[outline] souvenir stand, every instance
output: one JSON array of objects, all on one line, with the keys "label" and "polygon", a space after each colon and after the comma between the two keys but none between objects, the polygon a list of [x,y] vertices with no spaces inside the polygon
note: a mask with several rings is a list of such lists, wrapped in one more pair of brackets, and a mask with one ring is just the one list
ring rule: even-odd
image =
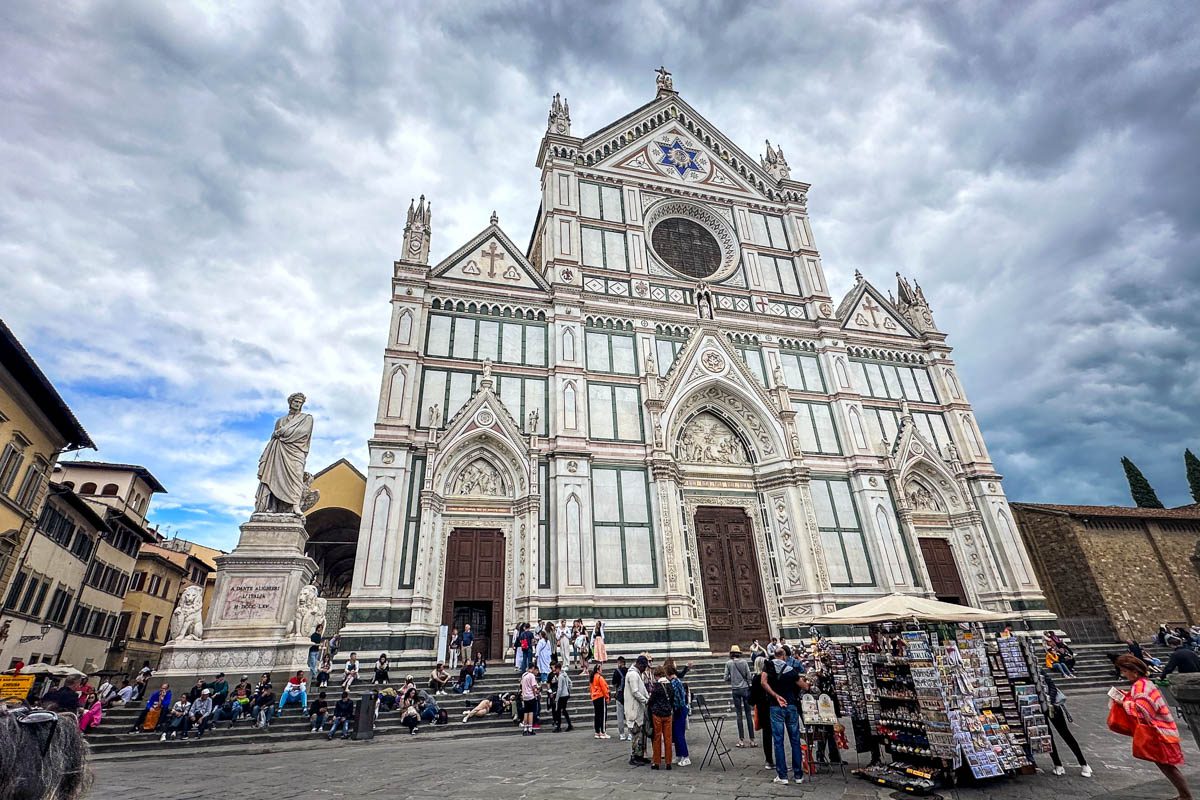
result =
[{"label": "souvenir stand", "polygon": [[[917,795],[954,783],[957,769],[977,780],[1004,777],[1028,765],[1027,744],[1040,751],[1043,733],[1049,735],[1038,698],[1035,670],[1028,669],[1031,650],[1018,641],[988,640],[979,627],[966,624],[1003,620],[1002,615],[917,597],[894,595],[840,610],[813,621],[819,624],[870,625],[872,643],[862,646],[837,645],[835,681],[839,700],[852,716],[859,752],[873,752],[872,764],[853,773],[874,783]],[[889,764],[879,759],[879,745],[892,757]]]}]

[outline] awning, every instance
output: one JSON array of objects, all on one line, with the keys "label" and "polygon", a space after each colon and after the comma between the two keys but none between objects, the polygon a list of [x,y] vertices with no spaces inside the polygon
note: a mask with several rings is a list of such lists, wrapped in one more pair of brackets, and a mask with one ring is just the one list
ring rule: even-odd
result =
[{"label": "awning", "polygon": [[1009,619],[1006,615],[966,606],[910,595],[896,593],[886,596],[859,603],[813,619],[811,624],[846,625],[861,625],[874,623],[911,621],[928,622],[977,622],[1002,621]]}]

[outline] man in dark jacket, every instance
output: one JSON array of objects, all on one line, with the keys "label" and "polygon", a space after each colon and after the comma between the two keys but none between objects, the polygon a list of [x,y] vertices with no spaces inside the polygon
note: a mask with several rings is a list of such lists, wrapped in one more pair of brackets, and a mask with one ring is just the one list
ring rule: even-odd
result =
[{"label": "man in dark jacket", "polygon": [[1177,637],[1168,637],[1167,643],[1175,648],[1163,670],[1163,677],[1176,670],[1182,673],[1195,673],[1200,672],[1200,656],[1185,642]]},{"label": "man in dark jacket", "polygon": [[350,721],[353,717],[355,705],[348,691],[343,691],[341,697],[335,705],[333,715],[333,722],[327,738],[332,740],[340,727],[341,730],[341,739],[347,739],[350,735]]},{"label": "man in dark jacket", "polygon": [[77,712],[79,708],[79,678],[70,677],[65,679],[62,685],[43,696],[41,700],[42,707],[48,710],[71,712]]}]

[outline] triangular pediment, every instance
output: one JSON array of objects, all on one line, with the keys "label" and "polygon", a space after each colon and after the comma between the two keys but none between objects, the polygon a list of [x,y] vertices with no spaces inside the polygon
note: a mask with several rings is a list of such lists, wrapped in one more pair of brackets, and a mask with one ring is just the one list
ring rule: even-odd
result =
[{"label": "triangular pediment", "polygon": [[806,184],[795,182],[795,187],[781,188],[777,180],[763,170],[757,159],[746,153],[676,94],[662,96],[583,139],[579,151],[584,165],[630,174],[732,193],[748,195],[774,202],[792,198],[808,188]]},{"label": "triangular pediment", "polygon": [[965,509],[963,498],[967,496],[966,491],[960,491],[959,480],[954,471],[935,445],[925,438],[909,414],[905,411],[891,453],[899,477],[898,481],[906,503],[915,514],[957,514]]},{"label": "triangular pediment", "polygon": [[516,487],[516,493],[521,494],[528,490],[529,441],[505,405],[492,389],[493,383],[484,380],[465,405],[451,418],[438,438],[438,455],[433,466],[434,471],[439,471],[442,464],[451,462],[460,457],[465,448],[477,448],[481,445],[507,464],[506,471],[518,476],[518,482],[524,484]]},{"label": "triangular pediment", "polygon": [[655,178],[663,181],[736,193],[761,198],[762,194],[753,188],[722,161],[715,151],[677,124],[672,123],[664,126],[611,155],[596,165],[600,168],[629,173],[645,178]]},{"label": "triangular pediment", "polygon": [[842,329],[910,338],[918,336],[908,322],[904,320],[897,310],[867,280],[861,280],[839,306],[838,315],[842,322]]},{"label": "triangular pediment", "polygon": [[[724,332],[710,324],[704,325],[693,333],[662,380],[660,395],[664,404],[664,416],[669,419],[682,407],[694,404],[695,398],[710,395],[725,397],[724,405],[729,406],[744,428],[743,433],[753,439],[760,458],[769,459],[786,457],[786,433],[781,421],[778,403],[748,368]],[[676,429],[672,434],[678,436],[680,432]],[[678,424],[673,420],[669,427]]]},{"label": "triangular pediment", "polygon": [[437,265],[432,272],[433,277],[448,278],[483,283],[496,287],[517,287],[548,290],[549,286],[546,282],[529,263],[522,253],[496,224],[491,224],[465,245]]},{"label": "triangular pediment", "polygon": [[479,387],[464,406],[450,419],[440,437],[443,447],[449,447],[462,436],[469,436],[484,430],[489,430],[507,440],[517,449],[523,452],[527,450],[528,444],[519,424],[492,388],[493,384],[483,385],[482,381]]}]

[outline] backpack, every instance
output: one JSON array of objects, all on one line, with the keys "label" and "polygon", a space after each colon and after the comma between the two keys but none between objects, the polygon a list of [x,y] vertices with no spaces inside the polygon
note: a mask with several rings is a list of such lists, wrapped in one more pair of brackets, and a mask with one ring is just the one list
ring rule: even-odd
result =
[{"label": "backpack", "polygon": [[655,681],[654,687],[651,691],[648,706],[651,715],[657,717],[672,717],[674,710],[674,703],[673,690],[670,684]]},{"label": "backpack", "polygon": [[449,720],[448,713],[445,709],[439,709],[437,714],[436,725],[443,725],[448,724]]}]

